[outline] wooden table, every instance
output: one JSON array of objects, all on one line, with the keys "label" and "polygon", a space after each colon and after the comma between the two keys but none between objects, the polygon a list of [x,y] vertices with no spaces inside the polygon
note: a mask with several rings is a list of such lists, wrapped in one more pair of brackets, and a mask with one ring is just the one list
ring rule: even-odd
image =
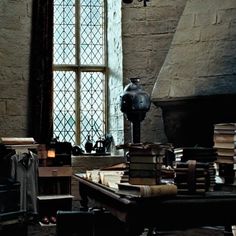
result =
[{"label": "wooden table", "polygon": [[92,182],[76,174],[75,177],[78,181],[81,200],[81,205],[86,208],[88,205],[89,198],[93,199],[101,206],[107,209],[116,217],[125,224],[127,235],[139,235],[146,228],[155,228],[160,231],[165,230],[180,230],[206,226],[224,226],[226,230],[224,235],[232,235],[231,226],[236,224],[236,193],[230,192],[216,191],[207,193],[204,195],[179,195],[167,198],[154,197],[150,198],[133,198],[121,196],[111,189],[98,183]]}]

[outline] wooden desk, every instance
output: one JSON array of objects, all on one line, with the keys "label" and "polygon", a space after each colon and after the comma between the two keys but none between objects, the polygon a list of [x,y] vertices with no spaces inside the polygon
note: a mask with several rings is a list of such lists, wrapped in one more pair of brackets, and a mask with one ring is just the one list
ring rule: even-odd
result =
[{"label": "wooden desk", "polygon": [[[224,192],[220,191],[210,192],[203,196],[194,195],[179,195],[169,198],[159,198],[155,197],[151,198],[135,198],[123,197],[119,195],[113,190],[100,184],[95,183],[77,175],[75,175],[78,181],[82,207],[88,207],[88,197],[99,203],[103,207],[107,209],[121,221],[125,223],[127,235],[140,235],[144,228],[151,228],[155,227],[159,230],[180,230],[206,226],[224,226],[228,229],[231,229],[231,225],[236,225],[236,193]],[[226,235],[232,235],[232,231],[226,231]]]}]

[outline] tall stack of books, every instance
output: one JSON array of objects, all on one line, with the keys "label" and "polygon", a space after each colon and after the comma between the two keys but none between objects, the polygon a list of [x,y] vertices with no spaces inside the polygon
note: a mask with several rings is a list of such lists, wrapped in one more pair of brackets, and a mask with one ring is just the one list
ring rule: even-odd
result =
[{"label": "tall stack of books", "polygon": [[163,164],[165,156],[166,150],[172,147],[171,146],[170,144],[162,144],[158,143],[156,144],[132,144],[129,148],[129,182],[130,184],[143,185],[156,185],[161,183],[161,168]]},{"label": "tall stack of books", "polygon": [[214,137],[213,135],[214,146],[217,150],[218,155],[217,162],[220,163],[225,163],[232,164],[235,162],[236,156],[236,123],[220,123],[214,125]]},{"label": "tall stack of books", "polygon": [[226,182],[232,182],[234,178],[235,174],[236,152],[236,123],[219,123],[214,125],[214,133],[213,138],[214,144],[214,148],[216,148],[218,156],[216,161],[217,165],[217,169],[220,177],[224,178]]},{"label": "tall stack of books", "polygon": [[[215,180],[216,171],[215,166],[215,162],[217,158],[217,153],[215,148],[199,147],[181,147],[179,148],[175,148],[174,151],[176,159],[176,165],[175,169],[176,175],[175,181],[178,186],[178,189],[180,192],[184,184],[188,183],[189,188],[182,190],[190,193],[199,192],[213,191],[216,183]],[[194,180],[192,174],[189,165],[190,161],[195,161],[194,170]],[[188,178],[193,179],[191,183],[190,183]],[[200,190],[197,188],[201,186]],[[199,173],[198,170],[202,170]],[[191,185],[192,182],[192,187]],[[203,187],[204,184],[204,189]]]}]

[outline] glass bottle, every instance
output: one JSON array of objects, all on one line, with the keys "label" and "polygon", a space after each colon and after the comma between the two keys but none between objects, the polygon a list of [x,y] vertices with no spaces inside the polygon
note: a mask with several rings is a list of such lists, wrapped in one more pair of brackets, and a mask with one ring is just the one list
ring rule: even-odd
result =
[{"label": "glass bottle", "polygon": [[92,136],[88,135],[87,140],[85,144],[85,149],[86,153],[91,153],[93,148],[93,143],[91,139],[91,137]]}]

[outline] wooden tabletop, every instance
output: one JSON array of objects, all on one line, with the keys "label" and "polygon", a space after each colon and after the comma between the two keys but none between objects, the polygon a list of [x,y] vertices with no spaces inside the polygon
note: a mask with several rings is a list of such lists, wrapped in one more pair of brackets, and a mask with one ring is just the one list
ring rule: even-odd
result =
[{"label": "wooden tabletop", "polygon": [[219,191],[208,192],[203,195],[179,195],[168,197],[135,198],[134,197],[122,196],[116,193],[116,191],[100,184],[88,180],[76,174],[75,178],[78,180],[81,199],[81,204],[85,207],[88,203],[87,197],[91,198],[111,212],[115,216],[131,228],[144,227],[156,227],[161,230],[170,230],[185,229],[206,226],[227,226],[236,225],[236,217],[234,216],[236,211],[236,193],[233,192]]}]

